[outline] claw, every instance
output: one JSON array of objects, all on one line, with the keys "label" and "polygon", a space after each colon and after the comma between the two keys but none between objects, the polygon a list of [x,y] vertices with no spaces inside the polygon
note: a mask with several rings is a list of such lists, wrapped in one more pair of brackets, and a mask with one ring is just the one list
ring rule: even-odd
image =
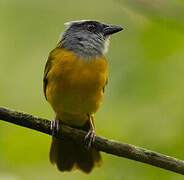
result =
[{"label": "claw", "polygon": [[85,137],[84,142],[85,140],[85,144],[86,144],[88,149],[92,146],[95,141],[95,131],[90,129]]},{"label": "claw", "polygon": [[90,129],[84,139],[85,144],[89,150],[90,146],[91,148],[93,144],[94,144],[95,140],[95,132],[93,124],[93,120],[91,116],[89,115],[88,114],[90,123]]},{"label": "claw", "polygon": [[59,120],[57,114],[56,115],[52,121],[51,120],[51,124],[50,128],[52,132],[52,136],[56,136],[59,131]]}]

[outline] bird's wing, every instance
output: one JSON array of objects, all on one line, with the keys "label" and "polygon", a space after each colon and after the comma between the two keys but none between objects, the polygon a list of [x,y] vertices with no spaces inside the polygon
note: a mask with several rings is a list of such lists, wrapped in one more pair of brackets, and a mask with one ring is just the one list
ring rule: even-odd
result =
[{"label": "bird's wing", "polygon": [[105,88],[108,83],[108,77],[105,84],[105,86],[103,88],[103,94],[105,92]]},{"label": "bird's wing", "polygon": [[47,99],[46,94],[46,89],[48,82],[47,76],[50,69],[51,69],[53,58],[51,54],[53,52],[51,52],[46,63],[44,72],[43,85],[44,94],[46,99]]}]

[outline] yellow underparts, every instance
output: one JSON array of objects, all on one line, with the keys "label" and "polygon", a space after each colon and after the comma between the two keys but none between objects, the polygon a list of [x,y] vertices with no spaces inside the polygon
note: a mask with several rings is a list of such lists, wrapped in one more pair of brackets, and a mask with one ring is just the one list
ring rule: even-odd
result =
[{"label": "yellow underparts", "polygon": [[88,119],[87,113],[93,116],[100,106],[102,102],[103,94],[103,89],[106,83],[107,79],[108,64],[105,57],[98,59],[85,60],[78,59],[76,55],[68,51],[57,48],[50,54],[50,58],[53,59],[50,70],[47,75],[47,79],[46,96],[48,101],[58,115],[61,120],[69,125],[78,126],[83,126]]}]

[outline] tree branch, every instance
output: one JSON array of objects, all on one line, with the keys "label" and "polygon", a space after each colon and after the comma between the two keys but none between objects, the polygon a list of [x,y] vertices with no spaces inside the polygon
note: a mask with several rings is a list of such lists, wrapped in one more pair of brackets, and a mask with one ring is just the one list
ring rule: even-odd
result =
[{"label": "tree branch", "polygon": [[[184,161],[171,157],[155,152],[128,144],[120,143],[116,141],[107,139],[99,136],[96,136],[94,144],[94,146],[97,150],[105,152],[111,154],[123,157],[134,160],[152,165],[158,167],[178,173],[184,175]],[[0,120],[6,121],[12,123],[35,130],[51,135],[50,124],[51,126],[51,121],[47,120],[48,119],[37,118],[31,115],[18,112],[1,107],[0,108]],[[62,125],[57,136],[58,138],[63,137],[71,138],[71,139],[80,144],[83,143],[86,132],[81,130],[76,129],[65,125]]]}]

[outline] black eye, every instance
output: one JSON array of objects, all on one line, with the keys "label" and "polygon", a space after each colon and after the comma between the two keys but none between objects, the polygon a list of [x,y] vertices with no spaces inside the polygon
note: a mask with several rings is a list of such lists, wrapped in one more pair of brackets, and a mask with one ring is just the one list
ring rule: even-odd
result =
[{"label": "black eye", "polygon": [[87,30],[91,32],[94,32],[95,28],[95,25],[94,25],[90,24],[92,25],[87,25]]}]

